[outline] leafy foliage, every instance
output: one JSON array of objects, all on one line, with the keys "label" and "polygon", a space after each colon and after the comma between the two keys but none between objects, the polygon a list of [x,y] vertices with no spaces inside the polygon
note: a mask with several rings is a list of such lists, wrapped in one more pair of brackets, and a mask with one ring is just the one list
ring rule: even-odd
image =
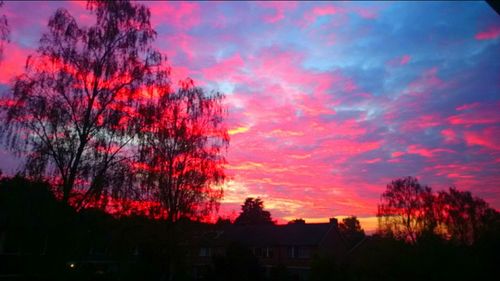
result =
[{"label": "leafy foliage", "polygon": [[2,129],[11,148],[20,153],[27,153],[25,169],[29,175],[47,177],[59,186],[64,201],[68,201],[75,187],[84,192],[82,201],[88,198],[98,199],[105,194],[116,196],[126,191],[125,184],[129,176],[128,161],[131,153],[123,148],[135,137],[132,121],[141,88],[150,83],[154,66],[161,63],[161,56],[150,46],[156,34],[150,23],[150,12],[146,7],[125,1],[89,1],[88,8],[96,17],[95,25],[88,27],[79,26],[73,16],[65,9],[58,9],[48,22],[49,31],[43,34],[36,54],[27,59],[25,73],[17,77],[12,92],[12,102],[5,110],[8,116]]},{"label": "leafy foliage", "polygon": [[247,198],[242,206],[242,210],[240,214],[236,219],[234,223],[236,224],[243,225],[266,224],[274,224],[274,221],[272,220],[270,212],[265,210],[264,209],[263,201],[259,198],[252,198]]},{"label": "leafy foliage", "polygon": [[385,236],[394,236],[395,238],[416,243],[420,240],[432,239],[432,236],[437,235],[462,245],[472,245],[483,236],[487,235],[492,225],[498,224],[499,213],[494,209],[490,208],[486,202],[467,191],[460,191],[453,187],[446,191],[441,191],[437,194],[433,194],[430,187],[424,187],[419,184],[416,178],[408,177],[407,178],[397,179],[387,186],[387,190],[381,195],[382,202],[379,206],[378,216],[379,220],[379,232]]},{"label": "leafy foliage", "polygon": [[356,216],[350,216],[352,217],[347,217],[343,219],[341,223],[339,225],[339,230],[340,232],[346,240],[350,247],[354,246],[362,240],[365,236],[364,230],[362,229],[359,221]]},{"label": "leafy foliage", "polygon": [[[9,29],[7,18],[5,15],[1,15],[0,18],[0,63],[3,57],[3,53],[4,43],[9,41],[10,30]],[[4,1],[0,1],[0,8],[4,5]]]},{"label": "leafy foliage", "polygon": [[[166,264],[173,249],[169,247],[171,232],[164,222],[141,216],[113,217],[100,210],[88,209],[77,212],[53,196],[50,183],[30,180],[19,176],[9,178],[0,176],[0,227],[4,232],[4,251],[16,255],[4,255],[2,262],[2,272],[16,273],[21,279],[50,280],[119,280],[162,279],[170,269]],[[500,216],[497,211],[491,214],[483,225],[481,233],[472,245],[457,243],[439,236],[420,238],[416,244],[409,243],[386,236],[374,235],[368,237],[347,255],[339,259],[329,255],[313,255],[311,262],[310,280],[439,280],[447,279],[460,280],[495,280],[498,275]],[[246,245],[231,244],[226,247],[226,256],[214,256],[212,270],[205,280],[294,280],[300,277],[283,264],[270,269],[269,279],[265,279],[263,267]],[[197,254],[196,242],[202,232],[213,229],[212,225],[181,220],[177,235],[182,237],[182,246],[173,251],[178,258],[172,280],[189,280],[190,263],[184,255],[188,252]],[[107,260],[101,263],[90,252],[105,251]],[[356,225],[354,218],[338,224]],[[69,270],[67,261],[73,261],[77,268]],[[89,267],[97,263],[99,267]]]},{"label": "leafy foliage", "polygon": [[29,176],[47,179],[58,187],[58,195],[65,201],[83,207],[105,208],[112,199],[123,204],[113,209],[128,209],[126,201],[160,202],[152,205],[150,215],[166,214],[166,218],[173,222],[184,216],[203,216],[216,209],[223,189],[213,187],[222,184],[225,178],[223,167],[225,162],[224,153],[230,140],[224,125],[225,109],[222,105],[224,97],[221,93],[207,93],[188,79],[180,84],[179,91],[172,90],[169,78],[170,70],[165,64],[165,58],[151,46],[156,34],[150,23],[150,12],[144,5],[120,1],[89,1],[87,7],[96,17],[96,23],[89,27],[79,26],[73,16],[64,9],[58,9],[49,22],[49,31],[42,36],[37,53],[27,59],[25,73],[17,77],[11,92],[12,96],[2,109],[7,117],[0,130],[9,148],[26,157],[24,172]]},{"label": "leafy foliage", "polygon": [[429,229],[433,229],[433,215],[432,195],[430,187],[420,185],[417,179],[413,177],[407,177],[395,180],[388,184],[386,190],[381,197],[381,203],[378,207],[379,228],[381,232],[387,235],[392,235],[397,238],[409,241],[415,243],[419,237]]},{"label": "leafy foliage", "polygon": [[139,156],[138,169],[145,199],[158,200],[166,212],[167,221],[175,222],[183,216],[201,216],[206,215],[217,206],[217,202],[222,196],[222,190],[219,186],[224,182],[225,178],[223,167],[225,160],[224,153],[229,143],[229,136],[223,122],[225,115],[225,109],[222,103],[224,96],[219,93],[208,94],[201,88],[195,87],[192,80],[183,81],[180,88],[176,91],[171,90],[167,81],[160,77],[151,93],[152,99],[141,106],[139,110]]},{"label": "leafy foliage", "polygon": [[496,211],[490,208],[486,202],[482,199],[477,197],[473,197],[471,193],[467,191],[460,191],[455,188],[450,188],[448,192],[444,191],[439,192],[437,196],[437,205],[439,210],[438,214],[438,220],[445,226],[447,236],[458,243],[470,245],[480,237],[488,227],[494,223],[495,215]]}]

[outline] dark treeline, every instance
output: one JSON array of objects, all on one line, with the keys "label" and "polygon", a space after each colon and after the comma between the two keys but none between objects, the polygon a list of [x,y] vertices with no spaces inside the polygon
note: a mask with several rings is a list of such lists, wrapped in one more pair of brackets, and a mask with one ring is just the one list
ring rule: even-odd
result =
[{"label": "dark treeline", "polygon": [[[113,216],[101,210],[93,208],[77,210],[54,196],[53,189],[47,182],[29,180],[20,176],[4,177],[0,180],[0,227],[3,231],[1,271],[2,275],[19,274],[17,279],[54,280],[136,280],[140,279],[159,280],[171,278],[175,280],[194,280],[189,262],[198,255],[197,242],[204,233],[216,231],[228,225],[268,225],[274,223],[260,200],[248,198],[242,206],[242,211],[234,221],[221,219],[215,224],[202,223],[186,219],[178,220],[174,228],[163,218],[159,219],[136,215],[124,216]],[[463,280],[494,280],[498,275],[500,216],[494,209],[473,241],[464,240],[453,231],[443,235],[443,230],[418,234],[416,241],[388,232],[383,222],[377,234],[366,236],[356,217],[348,217],[339,223],[339,230],[349,251],[341,258],[325,255],[315,255],[311,257],[310,280],[440,280],[444,279]],[[232,280],[237,277],[241,280],[293,280],[297,277],[289,273],[286,266],[274,267],[266,278],[263,266],[250,250],[241,245],[234,244],[227,247],[225,256],[214,256],[212,270],[207,280]],[[174,230],[177,244],[173,246],[170,239]],[[296,219],[289,224],[303,224],[304,220]],[[408,181],[407,177],[394,182]],[[247,224],[240,224],[244,217]],[[395,223],[392,227],[404,227]]]},{"label": "dark treeline", "polygon": [[[178,244],[183,246],[173,247],[171,243],[172,229],[166,221],[139,215],[133,215],[117,217],[95,208],[82,209],[78,211],[54,196],[53,189],[47,182],[29,180],[21,176],[0,178],[0,240],[0,275],[16,280],[164,280],[170,275],[176,280],[189,280],[188,271],[184,265],[188,251],[186,239],[206,228],[203,224],[188,220],[178,220],[174,231],[182,233],[177,240]],[[168,264],[175,264],[175,275],[168,268]]]},{"label": "dark treeline", "polygon": [[498,220],[498,212],[492,208],[482,199],[474,196],[469,191],[461,191],[451,187],[448,191],[444,190],[435,194],[430,187],[421,185],[415,177],[407,177],[392,181],[387,187],[386,191],[381,195],[381,203],[378,208],[379,226],[380,234],[415,244],[429,236],[437,235],[449,240],[456,244],[471,245],[487,233]]},{"label": "dark treeline", "polygon": [[[5,191],[2,196],[3,238],[1,245],[13,246],[14,255],[1,256],[7,260],[1,265],[13,264],[24,267],[14,272],[28,274],[34,266],[47,273],[52,269],[46,263],[50,261],[55,266],[84,252],[93,257],[96,245],[83,245],[100,240],[119,241],[123,235],[133,244],[107,247],[110,255],[117,261],[134,246],[150,261],[137,264],[153,266],[160,276],[179,276],[182,266],[177,263],[180,249],[186,236],[184,232],[179,232],[182,222],[205,217],[216,209],[222,196],[222,185],[225,179],[224,164],[229,138],[225,124],[226,109],[223,104],[224,95],[197,87],[193,80],[171,81],[166,56],[153,46],[157,35],[150,21],[151,12],[144,4],[123,0],[110,1],[90,0],[86,5],[91,24],[82,23],[66,9],[60,8],[50,17],[35,52],[26,58],[24,72],[13,79],[11,86],[2,96],[0,107],[0,137],[4,146],[18,155],[24,163],[18,173],[24,176],[4,180]],[[54,251],[43,260],[19,261],[15,253],[34,252],[45,255],[47,251]],[[0,52],[10,32],[6,17],[0,16]],[[17,220],[16,203],[20,213],[29,211],[34,217]],[[43,242],[37,249],[27,246],[26,241]],[[52,206],[45,211],[39,204]],[[147,276],[155,271],[140,271]],[[40,191],[43,186],[50,196]],[[37,200],[38,195],[41,203],[29,203]]]},{"label": "dark treeline", "polygon": [[416,178],[406,177],[395,180],[388,184],[386,190],[381,196],[381,202],[378,209],[379,227],[375,234],[364,239],[350,250],[346,258],[340,261],[325,257],[319,258],[312,264],[312,280],[495,280],[500,272],[498,265],[500,258],[500,214],[482,199],[474,196],[469,191],[460,191],[454,188],[433,193],[430,187],[421,185]]},{"label": "dark treeline", "polygon": [[[91,209],[99,209],[104,219],[106,212],[118,215],[142,215],[162,221],[163,225],[158,232],[147,226],[146,232],[158,237],[157,245],[149,245],[151,249],[161,249],[168,277],[174,273],[177,248],[182,243],[183,235],[178,235],[177,222],[187,218],[196,219],[204,217],[216,210],[222,195],[222,185],[225,179],[225,153],[229,143],[229,137],[225,123],[226,110],[223,104],[224,95],[197,87],[191,78],[180,81],[170,81],[170,69],[165,56],[152,45],[158,36],[150,21],[151,13],[144,4],[123,0],[111,1],[89,0],[87,4],[87,12],[93,19],[89,25],[82,24],[68,10],[60,8],[48,19],[47,30],[42,34],[35,52],[26,58],[24,72],[13,79],[10,89],[2,95],[0,106],[0,138],[6,148],[17,154],[24,161],[19,173],[35,182],[46,182],[54,196],[65,206],[70,205],[76,210],[65,223],[59,223],[60,247],[69,251],[80,238],[85,240],[87,225],[93,223],[91,219],[81,221],[80,217]],[[9,27],[3,15],[0,19],[0,45],[8,40]],[[104,222],[104,233],[115,233]],[[3,214],[8,217],[14,213],[8,212]],[[162,248],[162,241],[169,244]]]}]

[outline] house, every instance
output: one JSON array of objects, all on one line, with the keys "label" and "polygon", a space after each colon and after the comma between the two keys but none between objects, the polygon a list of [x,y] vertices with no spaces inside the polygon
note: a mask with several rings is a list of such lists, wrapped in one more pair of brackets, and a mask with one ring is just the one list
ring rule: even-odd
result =
[{"label": "house", "polygon": [[193,268],[193,274],[195,278],[202,279],[209,268],[213,266],[213,260],[217,257],[224,257],[227,253],[227,248],[236,243],[246,248],[258,259],[260,264],[265,268],[266,276],[270,273],[271,269],[279,266],[284,267],[299,280],[307,280],[311,269],[311,263],[316,256],[333,256],[339,259],[345,255],[348,249],[338,229],[337,219],[332,218],[329,223],[315,223],[307,224],[303,220],[288,225],[228,225],[212,231],[204,233],[197,242],[190,255]]}]

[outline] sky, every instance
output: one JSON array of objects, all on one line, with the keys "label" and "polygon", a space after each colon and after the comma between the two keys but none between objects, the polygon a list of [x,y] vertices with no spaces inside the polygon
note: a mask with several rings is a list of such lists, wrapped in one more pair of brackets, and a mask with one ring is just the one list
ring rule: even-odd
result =
[{"label": "sky", "polygon": [[[500,210],[500,16],[484,2],[377,2],[141,2],[150,8],[152,23],[158,34],[155,44],[168,58],[174,82],[189,77],[209,91],[223,91],[228,110],[227,123],[231,139],[226,170],[229,176],[219,214],[235,218],[246,196],[261,197],[274,218],[282,223],[295,218],[303,218],[308,222],[327,221],[328,217],[357,215],[367,230],[373,229],[376,223],[374,217],[381,194],[391,180],[405,176],[414,176],[437,191],[453,186],[483,198],[494,208]],[[34,51],[51,15],[60,7],[65,8],[83,24],[90,22],[92,17],[85,9],[85,2],[6,2],[0,13],[7,16],[11,29],[11,42],[5,45],[4,58],[0,67],[0,91],[6,92],[14,75],[22,73],[26,57]],[[19,161],[7,151],[0,150],[0,168],[7,174],[19,168]]]}]

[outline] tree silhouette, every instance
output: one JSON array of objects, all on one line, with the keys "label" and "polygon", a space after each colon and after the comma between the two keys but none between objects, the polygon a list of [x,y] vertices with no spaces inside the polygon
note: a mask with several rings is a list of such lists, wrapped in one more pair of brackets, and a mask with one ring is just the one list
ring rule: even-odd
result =
[{"label": "tree silhouette", "polygon": [[274,224],[274,222],[271,218],[271,215],[269,211],[265,211],[264,208],[263,201],[259,198],[255,198],[248,197],[245,201],[242,207],[241,213],[239,215],[236,219],[234,223],[240,225],[249,225],[270,224]]},{"label": "tree silhouette", "polygon": [[434,199],[430,187],[421,185],[415,177],[406,177],[395,180],[388,184],[386,190],[381,197],[381,202],[378,207],[377,217],[379,218],[379,231],[386,235],[392,235],[399,239],[406,240],[416,244],[418,237],[425,233],[433,231],[436,224],[434,217],[433,203]]},{"label": "tree silhouette", "polygon": [[74,193],[75,186],[82,195],[81,202],[92,199],[106,198],[105,194],[118,196],[128,190],[124,183],[130,175],[128,161],[132,153],[125,148],[135,137],[133,120],[141,88],[150,82],[154,66],[161,62],[161,56],[150,46],[156,34],[150,23],[150,12],[145,6],[132,4],[128,1],[89,1],[87,7],[96,18],[95,24],[89,27],[79,26],[74,18],[67,10],[58,9],[48,22],[49,31],[43,34],[36,54],[27,58],[25,73],[17,77],[11,92],[11,103],[2,109],[7,113],[2,125],[2,133],[9,147],[20,154],[26,153],[25,172],[34,176],[45,176],[58,186],[65,203]]},{"label": "tree silhouette", "polygon": [[305,224],[305,220],[301,218],[296,218],[298,219],[294,219],[288,222],[288,224]]},{"label": "tree silhouette", "polygon": [[[0,18],[0,62],[1,62],[3,57],[3,53],[4,43],[9,41],[9,37],[10,32],[9,28],[7,18],[5,15],[1,15]],[[0,1],[0,8],[4,5],[4,1]]]},{"label": "tree silhouette", "polygon": [[227,218],[221,217],[219,216],[215,224],[215,225],[220,226],[225,226],[230,225],[232,224],[231,219],[226,217]]},{"label": "tree silhouette", "polygon": [[182,217],[205,216],[216,207],[218,202],[222,195],[222,190],[219,186],[224,182],[225,178],[223,167],[225,160],[224,153],[229,143],[229,136],[223,122],[225,114],[225,109],[222,103],[224,96],[219,93],[208,94],[201,88],[195,87],[193,81],[189,79],[181,82],[180,88],[176,91],[172,91],[165,76],[158,79],[151,91],[151,100],[141,106],[140,110],[139,160],[138,164],[141,184],[146,198],[160,202],[166,213],[166,221],[175,222]]},{"label": "tree silhouette", "polygon": [[437,206],[440,211],[438,214],[439,220],[446,228],[446,234],[453,240],[466,245],[470,245],[477,241],[482,232],[486,230],[491,222],[490,219],[495,217],[496,211],[488,206],[488,204],[482,199],[477,197],[473,197],[471,193],[467,191],[460,191],[454,188],[450,188],[448,192],[442,191],[438,192]]},{"label": "tree silhouette", "polygon": [[415,243],[419,240],[435,241],[442,239],[452,240],[460,245],[472,245],[483,237],[487,237],[496,232],[495,228],[498,224],[499,213],[488,205],[483,199],[473,196],[469,191],[460,191],[453,187],[446,191],[440,191],[436,196],[431,192],[431,188],[421,186],[415,178],[409,177],[395,180],[390,184],[382,195],[377,216],[379,217],[379,233]]},{"label": "tree silhouette", "polygon": [[346,239],[348,244],[352,247],[362,240],[365,236],[364,230],[362,229],[359,221],[356,216],[352,216],[350,217],[344,218],[340,224],[339,225],[339,229],[344,238]]}]

